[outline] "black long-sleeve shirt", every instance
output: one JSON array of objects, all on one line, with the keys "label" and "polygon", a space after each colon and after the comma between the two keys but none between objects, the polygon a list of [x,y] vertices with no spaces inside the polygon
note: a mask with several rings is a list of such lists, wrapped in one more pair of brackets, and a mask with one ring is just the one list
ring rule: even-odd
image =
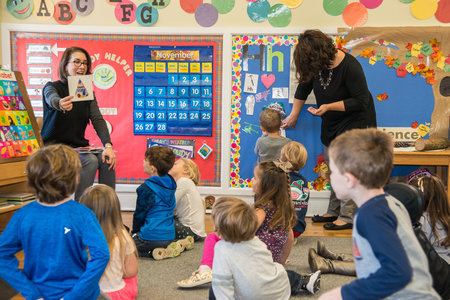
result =
[{"label": "black long-sleeve shirt", "polygon": [[[331,80],[325,90],[319,79],[319,75],[314,77],[311,81],[299,84],[295,94],[295,98],[305,102],[308,96],[313,89],[317,103],[317,107],[326,104],[342,101],[344,101],[345,111],[328,111],[322,115],[321,140],[324,145],[328,146],[335,137],[347,130],[355,128],[359,128],[376,127],[376,115],[372,96],[368,88],[365,76],[362,68],[360,64],[352,55],[345,53],[345,57],[339,65],[332,70]],[[324,70],[321,75],[323,82],[327,82],[330,70]]]},{"label": "black long-sleeve shirt", "polygon": [[89,142],[85,137],[85,130],[90,120],[96,132],[103,144],[111,143],[110,136],[104,119],[100,112],[96,99],[89,101],[85,101],[73,102],[73,110],[63,112],[59,107],[59,100],[69,95],[69,91],[67,82],[58,81],[54,82],[49,82],[44,86],[43,93],[43,104],[44,112],[43,125],[41,133],[45,145],[60,143],[75,147],[89,146]]}]

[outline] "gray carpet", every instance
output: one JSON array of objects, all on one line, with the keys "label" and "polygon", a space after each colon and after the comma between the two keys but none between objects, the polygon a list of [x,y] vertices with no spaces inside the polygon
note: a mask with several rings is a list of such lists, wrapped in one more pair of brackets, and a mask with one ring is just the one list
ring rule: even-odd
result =
[{"label": "gray carpet", "polygon": [[[179,299],[182,297],[185,299],[208,299],[208,293],[210,284],[190,289],[181,289],[176,286],[177,281],[187,278],[198,266],[201,260],[203,246],[203,242],[194,244],[194,249],[182,253],[179,257],[158,261],[152,259],[142,258],[139,259],[139,266],[138,283],[139,293],[137,299]],[[293,248],[289,258],[290,261],[285,269],[293,270],[301,274],[306,274],[310,273],[307,257],[308,248],[316,248],[316,244],[319,239],[324,242],[327,247],[334,252],[351,253],[351,238],[317,237],[300,237],[297,243]],[[325,274],[321,276],[321,289],[316,295],[304,295],[292,297],[290,299],[317,299],[322,292],[347,283],[355,279],[354,277],[331,274]]]}]

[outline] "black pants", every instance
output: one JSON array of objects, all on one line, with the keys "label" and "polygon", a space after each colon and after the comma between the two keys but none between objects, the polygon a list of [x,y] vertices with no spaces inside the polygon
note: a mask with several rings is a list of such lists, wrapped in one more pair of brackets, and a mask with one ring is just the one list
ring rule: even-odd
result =
[{"label": "black pants", "polygon": [[[291,290],[291,295],[296,295],[300,293],[305,291],[302,287],[306,286],[305,277],[295,271],[287,270],[287,274],[289,279]],[[216,300],[212,287],[209,290],[209,300]]]},{"label": "black pants", "polygon": [[133,236],[134,241],[139,254],[139,257],[147,257],[154,258],[151,254],[152,251],[156,248],[166,248],[169,244],[173,242],[175,240],[159,241],[150,241],[142,239],[138,234],[137,234]]}]

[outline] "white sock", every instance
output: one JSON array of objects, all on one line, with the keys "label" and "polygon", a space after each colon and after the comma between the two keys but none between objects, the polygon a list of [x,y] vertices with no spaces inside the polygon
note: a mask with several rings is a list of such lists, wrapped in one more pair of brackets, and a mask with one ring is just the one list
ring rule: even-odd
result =
[{"label": "white sock", "polygon": [[200,274],[201,274],[211,271],[211,268],[207,265],[200,265],[198,269]]}]

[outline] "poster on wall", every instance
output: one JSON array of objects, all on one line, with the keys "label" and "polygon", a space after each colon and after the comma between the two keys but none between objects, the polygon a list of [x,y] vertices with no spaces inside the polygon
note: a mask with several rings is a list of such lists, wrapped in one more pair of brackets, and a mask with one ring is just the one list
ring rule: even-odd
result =
[{"label": "poster on wall", "polygon": [[[42,88],[47,80],[58,81],[58,64],[65,49],[76,46],[86,49],[90,55],[92,62],[93,92],[110,131],[117,159],[116,171],[117,183],[139,184],[149,176],[143,172],[142,163],[149,138],[161,138],[173,140],[191,140],[193,159],[201,171],[200,186],[219,186],[221,181],[220,175],[221,147],[221,115],[222,37],[213,35],[204,36],[158,35],[160,36],[144,35],[69,34],[46,33],[11,32],[11,46],[18,51],[12,52],[12,67],[22,71],[28,90],[33,91],[34,109],[39,110],[42,105]],[[199,57],[211,65],[209,71],[206,64],[203,73],[200,64],[200,72],[187,72],[193,81],[196,75],[208,75],[208,84],[186,85],[191,93],[191,87],[208,88],[209,97],[194,97],[202,100],[198,112],[207,112],[210,117],[209,121],[199,119],[204,131],[200,134],[193,130],[188,136],[172,130],[169,127],[179,125],[178,121],[169,125],[168,129],[165,133],[149,132],[142,134],[135,134],[135,117],[136,109],[134,95],[136,77],[150,75],[144,72],[138,76],[135,71],[135,63],[143,62],[135,59],[135,46],[173,49],[173,47],[199,50]],[[149,83],[145,82],[142,86],[153,88],[166,87],[166,97],[159,97],[167,104],[169,99],[179,99],[167,97],[167,87],[176,87],[178,93],[183,86],[179,84],[170,86],[168,81],[169,75],[174,75],[168,69],[169,61],[164,61],[167,72],[158,72],[153,74],[164,76],[167,82]],[[31,51],[33,55],[33,66],[50,68],[52,71],[44,75],[33,74],[28,61]],[[86,135],[92,147],[102,145],[92,126],[88,126]],[[204,159],[196,154],[205,142],[214,150],[210,156]],[[189,111],[195,106],[188,96]],[[168,113],[169,109],[163,110],[161,106],[159,110]],[[177,106],[176,112],[183,111]],[[181,62],[177,61],[179,71]],[[155,114],[158,109],[155,105]]]},{"label": "poster on wall", "polygon": [[212,88],[213,82],[212,74],[213,66],[213,46],[157,46],[135,45],[134,50],[134,135],[142,134],[165,135],[171,134],[195,136],[212,136],[213,92]]}]

